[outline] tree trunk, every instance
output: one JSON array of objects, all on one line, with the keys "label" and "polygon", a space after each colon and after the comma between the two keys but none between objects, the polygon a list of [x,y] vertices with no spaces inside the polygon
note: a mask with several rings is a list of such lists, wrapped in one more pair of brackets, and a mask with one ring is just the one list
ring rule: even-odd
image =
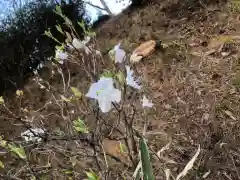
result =
[{"label": "tree trunk", "polygon": [[113,16],[113,14],[106,3],[105,0],[100,0],[104,8],[110,16]]}]

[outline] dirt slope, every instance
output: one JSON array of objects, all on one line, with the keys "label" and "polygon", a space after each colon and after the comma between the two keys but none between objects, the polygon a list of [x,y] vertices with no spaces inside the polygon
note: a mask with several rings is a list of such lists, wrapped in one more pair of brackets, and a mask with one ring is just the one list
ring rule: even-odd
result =
[{"label": "dirt slope", "polygon": [[[240,155],[239,148],[240,144],[239,131],[240,109],[239,105],[240,95],[239,89],[240,81],[239,65],[240,24],[239,11],[228,3],[212,1],[176,1],[165,0],[161,1],[155,1],[147,6],[140,8],[127,9],[121,14],[111,19],[97,30],[97,40],[107,62],[109,58],[106,52],[120,41],[123,49],[129,53],[142,42],[152,39],[162,41],[165,50],[156,50],[135,67],[143,80],[143,83],[154,103],[154,110],[145,117],[138,113],[134,125],[135,129],[142,131],[144,118],[148,118],[147,138],[151,152],[157,152],[169,143],[169,147],[159,159],[153,156],[154,173],[157,180],[166,179],[164,170],[169,169],[175,178],[195,153],[200,144],[201,149],[200,154],[192,169],[184,179],[189,180],[195,179],[220,180],[235,180],[240,179]],[[51,174],[50,179],[69,179],[67,175],[57,170],[57,168],[74,171],[81,178],[85,177],[84,172],[85,168],[93,168],[97,165],[87,158],[79,159],[74,159],[77,165],[73,168],[69,159],[73,158],[71,153],[79,153],[82,148],[87,147],[84,143],[80,145],[73,142],[63,142],[55,141],[40,147],[43,158],[36,153],[32,161],[42,172]],[[21,102],[34,109],[40,109],[51,96],[49,93],[34,86],[30,82],[25,88],[27,98]],[[48,108],[43,120],[39,120],[38,124],[43,124],[53,131],[56,126],[68,131],[70,129],[65,121],[57,116],[49,117],[51,112],[61,113],[54,106]],[[127,168],[115,162],[110,165],[108,179],[113,179],[126,177],[130,180],[134,169]],[[0,124],[0,129],[3,134],[8,137],[18,136],[22,129],[14,122],[4,119],[4,123]],[[81,75],[74,74],[72,80],[77,88],[87,87],[81,79]],[[21,168],[22,162],[15,162],[14,157],[6,167],[12,170],[17,167]],[[57,92],[61,84],[61,77],[57,77],[52,83]],[[41,119],[40,114],[31,114],[33,118]],[[46,167],[47,161],[52,163],[52,167]],[[17,102],[12,105],[13,110]],[[48,148],[55,149],[50,152]]]},{"label": "dirt slope", "polygon": [[[127,10],[117,17],[107,22],[98,32],[99,47],[105,52],[118,42],[122,42],[122,48],[130,53],[133,49],[146,40],[161,40],[166,47],[164,52],[157,50],[142,62],[136,66],[145,83],[144,85],[150,89],[149,93],[152,97],[157,115],[148,117],[149,124],[148,131],[149,141],[152,150],[156,152],[170,142],[170,148],[164,154],[165,158],[157,161],[155,165],[157,179],[164,179],[163,169],[170,168],[175,176],[181,171],[197,150],[199,143],[201,147],[201,154],[194,168],[186,179],[203,179],[205,173],[210,172],[206,179],[239,179],[240,168],[239,149],[240,144],[239,133],[239,116],[240,112],[239,105],[240,96],[239,91],[239,63],[240,21],[238,11],[229,3],[222,2],[218,4],[212,1],[204,2],[189,1],[185,5],[185,1],[171,1],[156,2],[146,7],[132,11]],[[143,124],[141,120],[136,122],[136,128]]]}]

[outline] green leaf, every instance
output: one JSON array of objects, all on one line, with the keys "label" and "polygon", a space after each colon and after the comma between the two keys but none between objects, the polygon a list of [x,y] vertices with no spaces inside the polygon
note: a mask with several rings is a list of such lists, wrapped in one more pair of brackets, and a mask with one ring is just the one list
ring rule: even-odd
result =
[{"label": "green leaf", "polygon": [[109,55],[113,62],[114,60],[115,62],[115,56],[116,52],[113,48],[112,50],[110,50],[108,54],[109,54]]},{"label": "green leaf", "polygon": [[24,93],[23,92],[22,90],[18,90],[17,89],[16,94],[18,97],[22,97]]},{"label": "green leaf", "polygon": [[89,31],[88,30],[87,35],[91,37],[95,37],[96,35],[96,33],[94,32]]},{"label": "green leaf", "polygon": [[114,73],[112,73],[112,72],[108,70],[104,70],[104,71],[101,75],[101,77],[108,77],[113,78],[114,77]]},{"label": "green leaf", "polygon": [[67,25],[69,26],[73,26],[73,24],[71,20],[67,17],[64,18],[64,19]]},{"label": "green leaf", "polygon": [[82,93],[76,88],[75,87],[71,87],[71,89],[75,97],[80,98],[82,97]]},{"label": "green leaf", "polygon": [[85,35],[86,33],[87,35],[87,31],[85,25],[83,21],[79,22],[78,21],[78,25],[83,29]]},{"label": "green leaf", "polygon": [[0,136],[0,147],[1,147],[5,148],[7,145],[7,141],[3,140],[3,138],[4,137]]},{"label": "green leaf", "polygon": [[123,72],[119,71],[116,75],[117,78],[120,84],[123,85],[125,82],[125,76]]},{"label": "green leaf", "polygon": [[71,175],[75,173],[71,170],[65,169],[67,170],[63,170],[63,172],[67,175]]},{"label": "green leaf", "polygon": [[55,26],[58,31],[62,34],[64,35],[64,33],[60,25],[57,25]]},{"label": "green leaf", "polygon": [[144,179],[145,180],[154,180],[153,172],[151,163],[150,161],[150,157],[147,145],[144,138],[141,138],[140,141],[140,153],[142,165],[142,171]]},{"label": "green leaf", "polygon": [[77,132],[82,133],[88,133],[89,132],[87,127],[84,122],[84,121],[79,118],[77,120],[73,121],[74,128]]},{"label": "green leaf", "polygon": [[64,46],[62,45],[60,46],[56,45],[55,48],[57,50],[64,51]]},{"label": "green leaf", "polygon": [[120,146],[120,152],[122,153],[126,153],[127,152],[127,148],[126,145],[120,142],[119,148]]},{"label": "green leaf", "polygon": [[3,162],[0,160],[0,168],[4,168],[5,167]]},{"label": "green leaf", "polygon": [[31,176],[30,179],[31,180],[36,180],[36,177],[35,176]]},{"label": "green leaf", "polygon": [[4,104],[4,100],[2,96],[0,96],[0,104]]},{"label": "green leaf", "polygon": [[17,155],[22,159],[26,159],[27,158],[24,148],[20,145],[18,148],[17,145],[13,144],[8,144],[8,147],[10,150],[11,151]]},{"label": "green leaf", "polygon": [[60,14],[62,14],[61,6],[57,5],[56,8],[56,12]]},{"label": "green leaf", "polygon": [[51,38],[53,38],[53,36],[50,30],[46,31],[48,30],[45,30],[45,35]]},{"label": "green leaf", "polygon": [[97,175],[96,173],[91,170],[90,172],[86,172],[86,174],[88,178],[88,180],[99,180],[100,179]]}]

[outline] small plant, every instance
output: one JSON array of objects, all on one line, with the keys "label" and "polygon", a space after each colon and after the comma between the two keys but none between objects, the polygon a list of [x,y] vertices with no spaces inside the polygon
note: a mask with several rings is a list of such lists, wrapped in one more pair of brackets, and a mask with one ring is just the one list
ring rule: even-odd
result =
[{"label": "small plant", "polygon": [[[139,116],[145,116],[145,124],[143,129],[146,129],[148,118],[147,111],[154,111],[154,104],[148,95],[144,80],[136,76],[134,67],[131,63],[136,63],[127,58],[126,52],[120,47],[120,43],[111,49],[109,54],[112,61],[105,62],[97,46],[95,34],[86,29],[83,22],[78,23],[85,33],[84,39],[80,39],[70,19],[63,14],[61,9],[58,5],[55,10],[55,13],[62,17],[69,31],[63,30],[59,24],[55,27],[61,34],[65,35],[66,41],[61,43],[49,30],[44,33],[60,44],[56,48],[55,57],[52,58],[52,70],[61,77],[61,87],[55,88],[49,81],[41,79],[37,73],[34,79],[40,89],[47,92],[50,97],[40,109],[32,110],[28,107],[22,107],[22,100],[25,96],[25,92],[17,90],[16,94],[20,110],[15,113],[8,109],[3,98],[0,98],[0,103],[7,114],[27,128],[27,131],[22,134],[23,142],[15,143],[1,140],[1,146],[12,152],[25,162],[28,168],[26,171],[34,178],[39,177],[36,174],[36,166],[31,164],[28,157],[35,153],[34,156],[39,162],[38,154],[47,154],[48,163],[47,168],[51,167],[50,161],[56,158],[58,154],[72,162],[68,165],[75,168],[61,168],[58,172],[62,172],[66,176],[73,179],[79,179],[79,173],[75,172],[77,161],[81,162],[87,159],[94,167],[94,171],[79,170],[90,180],[97,180],[104,179],[110,170],[107,156],[117,159],[123,164],[127,165],[116,155],[123,154],[129,162],[128,166],[136,168],[135,179],[154,180],[153,167],[150,157],[151,151],[148,147],[144,136],[145,132],[141,132],[134,127],[134,123]],[[42,127],[47,122],[51,122],[54,118],[58,118],[65,123],[62,127],[55,127],[56,129]],[[74,84],[71,75],[71,69],[67,68],[69,64],[74,65],[78,74],[82,76],[81,82]],[[103,142],[106,138],[117,142],[117,147],[111,147],[112,153],[104,149]],[[190,170],[200,151],[200,148],[190,163],[178,177],[177,180],[185,176],[188,170]],[[118,137],[113,136],[115,130],[119,133]],[[93,122],[91,128],[86,127],[91,121]],[[41,128],[36,128],[36,121]],[[4,167],[3,163],[0,162],[0,167]],[[121,125],[124,130],[120,130]],[[60,145],[60,141],[65,142]]]}]

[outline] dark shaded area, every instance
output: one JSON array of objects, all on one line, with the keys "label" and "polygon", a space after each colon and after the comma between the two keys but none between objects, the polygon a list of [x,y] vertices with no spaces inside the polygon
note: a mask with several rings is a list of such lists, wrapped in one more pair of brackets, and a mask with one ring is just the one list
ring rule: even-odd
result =
[{"label": "dark shaded area", "polygon": [[97,20],[93,23],[92,28],[95,29],[99,27],[111,18],[110,17],[109,15],[101,15],[103,16],[99,16]]},{"label": "dark shaded area", "polygon": [[[1,48],[0,55],[0,81],[1,85],[0,90],[0,94],[7,90],[14,90],[22,87],[28,78],[41,62],[47,61],[49,57],[53,56],[55,53],[55,46],[57,43],[43,33],[50,28],[53,35],[62,42],[66,39],[61,33],[56,30],[55,25],[59,24],[63,25],[63,19],[53,12],[57,4],[53,2],[49,2],[46,0],[42,1],[32,2],[27,4],[16,12],[12,17],[7,17],[0,26],[0,44]],[[65,15],[70,19],[71,19],[78,33],[83,36],[83,31],[77,22],[84,19],[87,25],[89,21],[85,18],[85,12],[83,3],[80,1],[70,1],[66,3],[68,1],[62,1],[60,5]],[[63,29],[67,28],[66,24]]]}]

